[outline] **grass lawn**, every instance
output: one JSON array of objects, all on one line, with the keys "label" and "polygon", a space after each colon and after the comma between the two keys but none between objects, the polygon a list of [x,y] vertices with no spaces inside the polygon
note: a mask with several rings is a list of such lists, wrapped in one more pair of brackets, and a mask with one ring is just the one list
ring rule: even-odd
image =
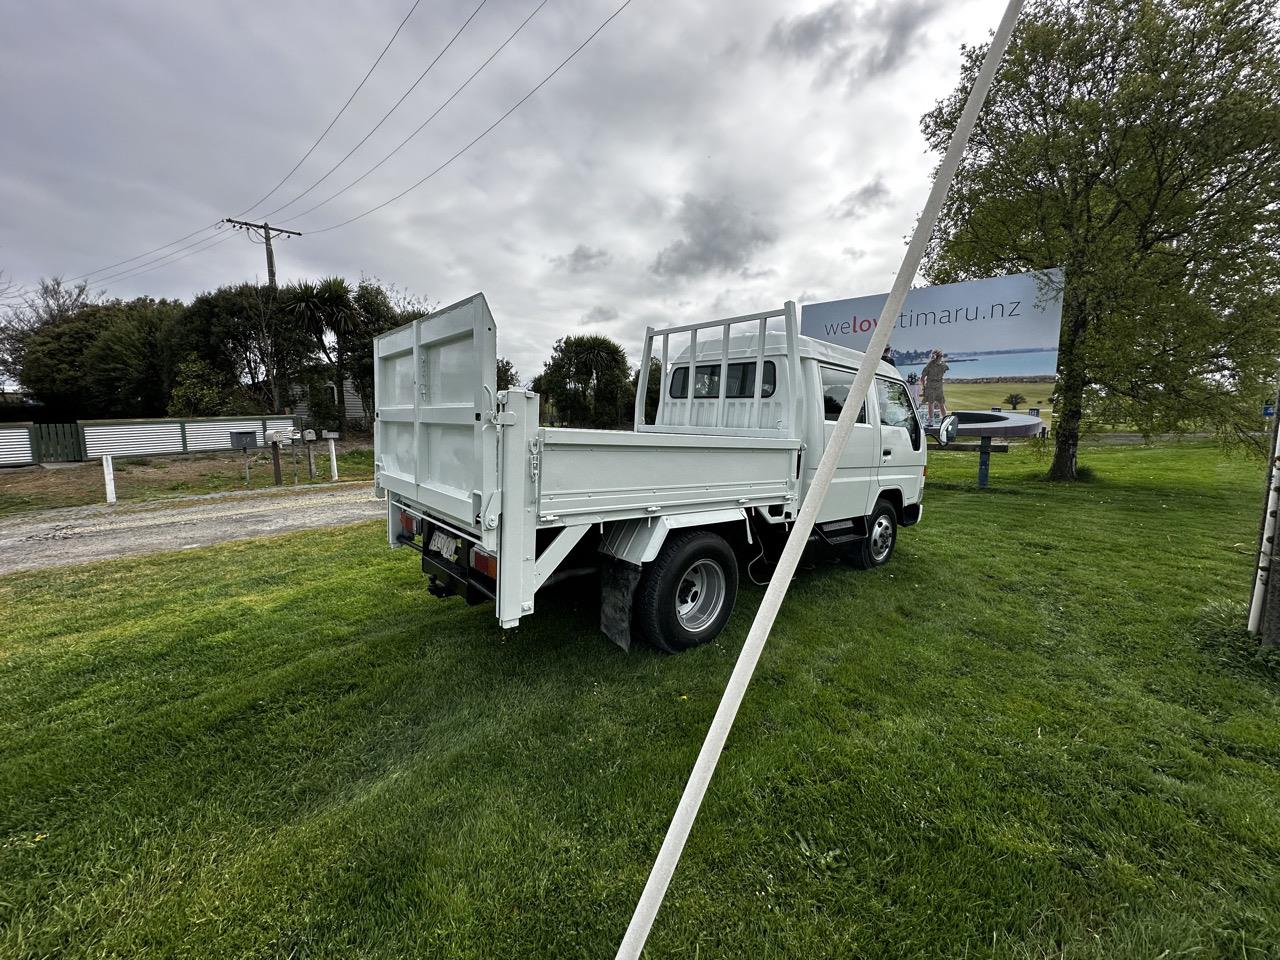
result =
[{"label": "grass lawn", "polygon": [[[167,457],[160,456],[116,459],[113,463],[119,502],[143,501],[178,496],[245,490],[243,454],[224,452]],[[96,461],[48,468],[0,469],[0,517],[44,509],[106,503],[101,461]],[[338,449],[339,480],[372,480],[373,450],[366,448]],[[263,489],[273,486],[273,474],[269,450],[259,449],[250,469],[250,488]],[[316,483],[329,481],[329,457],[326,446],[316,448]],[[292,486],[294,464],[288,447],[282,453],[282,475],[286,486]],[[299,484],[308,484],[305,454],[300,451],[298,466]]]},{"label": "grass lawn", "polygon": [[[0,579],[0,957],[608,957],[617,946],[761,593],[752,587],[720,642],[681,656],[621,652],[594,633],[592,603],[565,590],[511,637],[498,632],[490,609],[430,598],[410,552],[387,550],[378,524]],[[1261,497],[1260,467],[1202,445],[1087,449],[1097,480],[1071,488],[1045,484],[1029,451],[996,458],[991,491],[973,490],[974,456],[952,452],[932,457],[924,523],[905,533],[893,563],[871,574],[825,564],[797,580],[766,651],[649,944],[651,957],[1275,957],[1280,923],[1280,673],[1241,634]]]}]

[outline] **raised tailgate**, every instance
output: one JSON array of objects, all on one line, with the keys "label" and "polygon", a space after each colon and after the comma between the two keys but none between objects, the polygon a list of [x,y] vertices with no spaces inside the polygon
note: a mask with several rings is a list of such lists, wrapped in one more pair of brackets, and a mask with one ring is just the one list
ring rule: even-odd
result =
[{"label": "raised tailgate", "polygon": [[483,295],[478,294],[375,338],[375,460],[378,484],[475,537],[488,549],[496,549],[500,503],[497,467],[497,430],[492,421],[496,399],[496,327]]}]

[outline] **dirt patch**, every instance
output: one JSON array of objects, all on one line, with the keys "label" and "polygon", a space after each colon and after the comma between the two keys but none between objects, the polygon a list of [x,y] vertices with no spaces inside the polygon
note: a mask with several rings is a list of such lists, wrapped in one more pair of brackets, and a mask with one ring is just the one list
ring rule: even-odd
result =
[{"label": "dirt patch", "polygon": [[369,483],[353,483],[293,491],[187,498],[182,501],[135,506],[94,506],[59,510],[0,519],[0,574],[141,554],[195,548],[230,540],[367,521],[382,516],[383,502],[373,498]]}]

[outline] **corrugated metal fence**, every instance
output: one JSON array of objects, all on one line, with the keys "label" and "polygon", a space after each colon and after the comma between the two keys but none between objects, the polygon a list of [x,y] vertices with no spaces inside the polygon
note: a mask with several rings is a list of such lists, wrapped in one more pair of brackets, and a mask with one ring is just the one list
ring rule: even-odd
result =
[{"label": "corrugated metal fence", "polygon": [[34,425],[29,423],[0,424],[0,466],[18,466],[29,465],[35,462],[32,440],[32,429]]},{"label": "corrugated metal fence", "polygon": [[231,449],[230,436],[231,431],[254,431],[260,446],[264,444],[264,432],[271,430],[289,431],[300,427],[300,418],[279,416],[260,418],[216,418],[82,421],[75,424],[10,424],[0,426],[0,466],[13,466],[52,461],[96,459],[106,455],[117,457],[190,453]]}]

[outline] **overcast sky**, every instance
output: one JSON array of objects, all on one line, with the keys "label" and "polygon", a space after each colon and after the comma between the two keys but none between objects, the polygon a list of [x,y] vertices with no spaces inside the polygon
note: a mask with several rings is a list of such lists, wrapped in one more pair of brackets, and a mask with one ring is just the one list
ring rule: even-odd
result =
[{"label": "overcast sky", "polygon": [[[960,44],[984,42],[1004,5],[993,0],[870,0],[816,4],[810,0],[634,0],[581,54],[498,128],[423,186],[361,221],[276,244],[280,281],[331,274],[376,276],[441,305],[483,290],[498,321],[500,352],[512,358],[526,379],[538,371],[558,335],[590,331],[615,336],[635,357],[643,328],[761,310],[791,298],[811,302],[886,291],[936,163],[919,134],[919,116],[957,83]],[[346,100],[411,5],[411,0],[356,4],[334,0],[219,0],[215,3],[41,1],[10,6],[0,45],[0,269],[23,284],[56,274],[71,277],[146,251],[244,209],[285,176]],[[538,4],[539,0],[487,0],[468,28],[382,128],[309,195],[268,219],[306,233],[333,225],[389,199],[455,153],[539,82],[619,4],[620,0],[551,0],[479,76],[413,140],[366,180],[308,215],[288,220],[360,176],[426,119]],[[391,106],[475,9],[480,0],[423,0],[374,74],[318,149],[278,193],[248,214],[255,219],[294,198],[348,151]],[[263,250],[240,234],[152,270],[93,285],[113,296],[178,297],[265,275]]]}]

